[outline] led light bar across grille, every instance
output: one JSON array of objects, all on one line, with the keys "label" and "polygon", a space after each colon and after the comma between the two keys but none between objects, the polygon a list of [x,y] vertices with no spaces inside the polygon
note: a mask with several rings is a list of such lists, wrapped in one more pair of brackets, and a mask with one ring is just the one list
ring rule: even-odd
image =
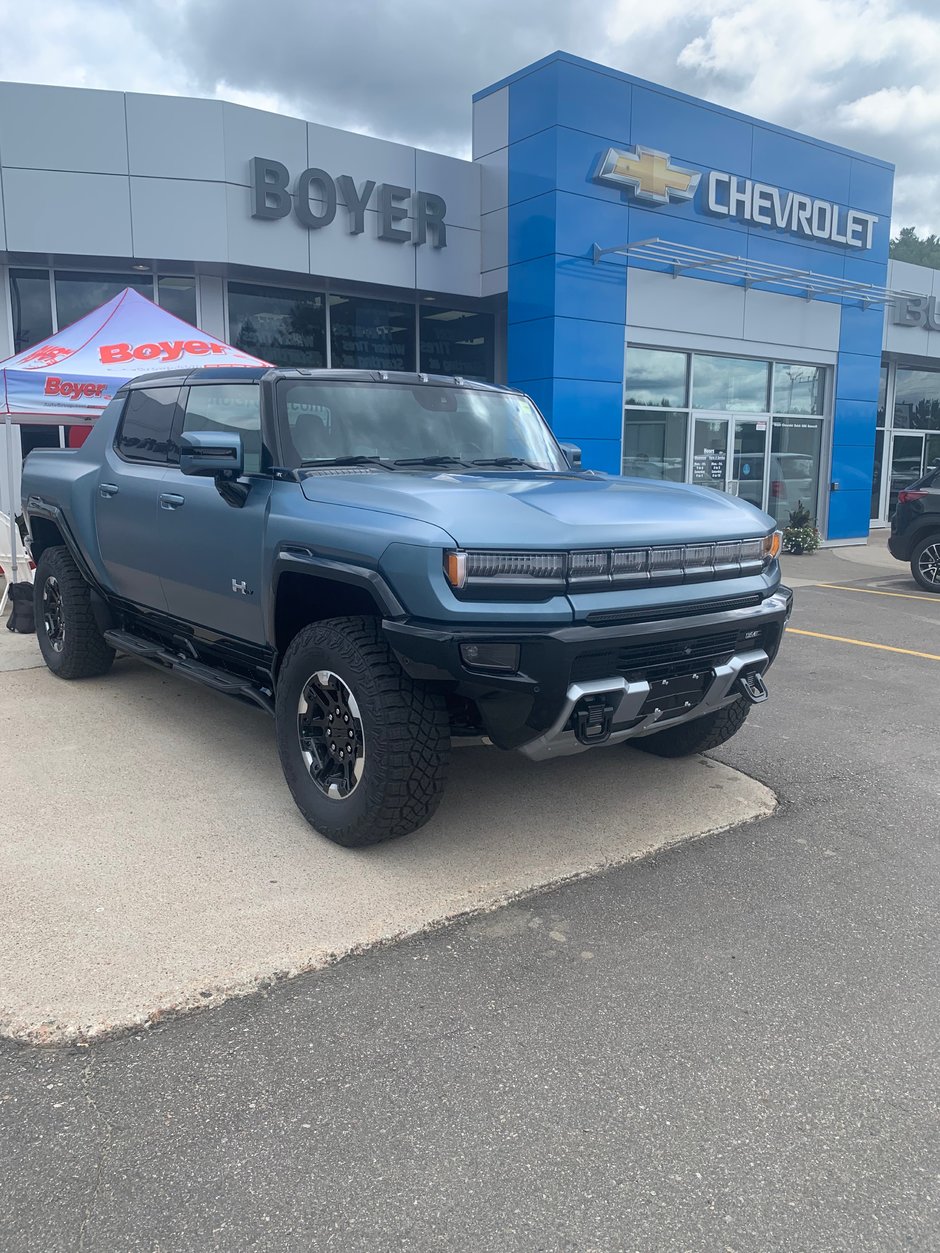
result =
[{"label": "led light bar across grille", "polygon": [[759,573],[774,556],[774,535],[751,539],[610,550],[575,550],[568,552],[470,551],[445,553],[445,570],[448,580],[455,589],[528,589],[551,593],[569,588],[590,590],[608,586],[655,585],[694,582]]}]

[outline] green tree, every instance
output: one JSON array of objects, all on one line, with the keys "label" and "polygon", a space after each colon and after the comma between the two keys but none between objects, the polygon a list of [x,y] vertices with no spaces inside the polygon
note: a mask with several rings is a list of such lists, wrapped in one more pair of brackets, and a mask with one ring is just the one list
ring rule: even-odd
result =
[{"label": "green tree", "polygon": [[916,228],[908,226],[900,229],[898,235],[890,240],[889,254],[891,258],[933,268],[940,269],[940,237],[933,233],[922,238],[917,235]]}]

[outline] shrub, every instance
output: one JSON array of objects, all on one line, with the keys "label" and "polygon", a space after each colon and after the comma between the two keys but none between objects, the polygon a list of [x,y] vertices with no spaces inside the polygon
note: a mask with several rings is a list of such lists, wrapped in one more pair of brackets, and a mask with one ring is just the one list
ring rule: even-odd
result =
[{"label": "shrub", "polygon": [[783,532],[783,544],[785,552],[797,555],[814,552],[820,545],[820,534],[810,513],[801,500],[789,514],[788,523]]}]

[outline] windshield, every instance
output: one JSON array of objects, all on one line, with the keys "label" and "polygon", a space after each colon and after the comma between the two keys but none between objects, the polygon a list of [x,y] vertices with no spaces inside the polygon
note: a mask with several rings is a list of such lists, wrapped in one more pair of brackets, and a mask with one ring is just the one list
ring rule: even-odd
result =
[{"label": "windshield", "polygon": [[543,420],[528,398],[517,394],[441,386],[297,379],[281,381],[278,386],[280,427],[285,458],[291,467],[360,458],[378,459],[390,464],[403,462],[499,468],[525,466],[547,470],[563,470],[569,467]]}]

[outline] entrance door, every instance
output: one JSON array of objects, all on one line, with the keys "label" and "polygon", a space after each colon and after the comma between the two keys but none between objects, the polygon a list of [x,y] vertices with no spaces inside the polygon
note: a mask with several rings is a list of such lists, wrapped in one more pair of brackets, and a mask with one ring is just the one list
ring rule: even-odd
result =
[{"label": "entrance door", "polygon": [[728,460],[729,420],[725,417],[694,415],[691,480],[693,484],[712,487],[722,491],[728,491]]},{"label": "entrance door", "polygon": [[759,508],[764,509],[767,454],[768,420],[750,420],[735,418],[733,422],[730,491]]}]

